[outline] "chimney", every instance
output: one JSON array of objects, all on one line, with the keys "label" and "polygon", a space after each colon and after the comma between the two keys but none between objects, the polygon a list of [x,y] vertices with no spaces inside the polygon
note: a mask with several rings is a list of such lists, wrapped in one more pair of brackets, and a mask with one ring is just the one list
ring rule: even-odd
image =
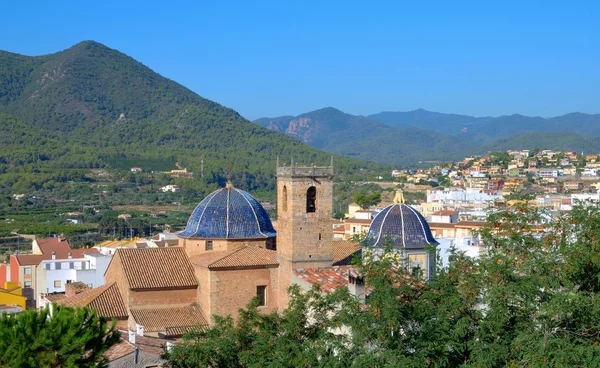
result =
[{"label": "chimney", "polygon": [[68,252],[68,259],[71,259],[72,257],[72,252]]},{"label": "chimney", "polygon": [[359,302],[364,303],[365,301],[366,293],[364,281],[364,278],[359,275],[356,271],[350,270],[348,273],[348,288],[350,295],[354,296]]},{"label": "chimney", "polygon": [[131,330],[129,330],[128,333],[129,337],[129,341],[130,343],[135,345],[136,341],[136,332]]},{"label": "chimney", "polygon": [[56,251],[52,251],[52,260],[55,260],[56,258]]},{"label": "chimney", "polygon": [[142,336],[144,336],[144,326],[137,324],[136,327],[137,335]]}]

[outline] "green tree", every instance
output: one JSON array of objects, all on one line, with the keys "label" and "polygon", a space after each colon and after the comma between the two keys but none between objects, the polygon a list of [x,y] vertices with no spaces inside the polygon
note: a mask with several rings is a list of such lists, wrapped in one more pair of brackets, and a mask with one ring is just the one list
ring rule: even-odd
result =
[{"label": "green tree", "polygon": [[48,308],[39,311],[29,310],[17,315],[11,315],[3,314],[0,319],[0,365],[8,367],[90,367],[105,366],[107,362],[103,355],[106,350],[118,342],[120,335],[114,322],[110,326],[105,318],[99,317],[95,311],[84,308],[75,309],[65,307],[55,306],[52,314]]},{"label": "green tree", "polygon": [[374,193],[367,194],[363,192],[362,192],[355,194],[355,195],[353,199],[355,203],[359,205],[362,209],[367,209],[371,207],[372,206],[379,204],[381,201],[381,193],[378,192]]}]

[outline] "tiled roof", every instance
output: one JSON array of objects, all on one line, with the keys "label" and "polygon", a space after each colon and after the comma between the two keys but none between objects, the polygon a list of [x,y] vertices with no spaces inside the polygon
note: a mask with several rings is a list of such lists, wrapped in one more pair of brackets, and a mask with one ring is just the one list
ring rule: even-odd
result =
[{"label": "tiled roof", "polygon": [[361,249],[360,243],[349,240],[340,240],[338,241],[333,241],[332,246],[333,266],[348,265],[352,262],[353,255],[358,253]]},{"label": "tiled roof", "polygon": [[190,217],[185,230],[179,233],[179,237],[192,238],[235,239],[265,238],[274,237],[276,234],[268,214],[258,201],[245,191],[228,186],[215,191],[202,200],[193,212]]},{"label": "tiled roof", "polygon": [[161,332],[171,336],[180,335],[194,328],[203,328],[207,326],[206,320],[197,306],[192,305],[183,307],[147,309],[131,309],[131,313],[136,323],[143,326],[145,332]]},{"label": "tiled roof", "polygon": [[302,280],[311,284],[320,284],[322,291],[333,291],[339,288],[348,286],[348,272],[355,268],[352,266],[332,266],[334,267],[319,268],[294,269],[292,273]]},{"label": "tiled roof", "polygon": [[42,260],[47,259],[51,259],[51,257],[46,257],[46,258],[42,255],[16,255],[13,257],[15,257],[19,265],[23,266],[34,265],[38,265]]},{"label": "tiled roof", "polygon": [[98,288],[88,290],[67,298],[60,299],[56,303],[71,307],[82,307],[86,306],[97,310],[100,316],[110,318],[127,318],[128,314],[124,302],[117,286],[115,282]]},{"label": "tiled roof", "polygon": [[105,248],[127,248],[132,247],[136,245],[136,243],[140,241],[140,238],[135,237],[137,238],[121,240],[114,239],[116,240],[107,240],[100,243],[95,246],[95,247],[100,248],[100,247]]},{"label": "tiled roof", "polygon": [[404,248],[422,248],[428,245],[437,245],[438,243],[433,237],[428,224],[424,217],[411,206],[402,203],[398,203],[389,206],[384,209],[374,218],[365,242],[369,245],[376,247],[381,247],[387,245],[388,241],[395,247]]},{"label": "tiled roof", "polygon": [[36,240],[42,254],[51,254],[53,250],[59,253],[68,253],[71,249],[69,244],[66,239],[58,238],[40,238]]},{"label": "tiled roof", "polygon": [[276,259],[276,251],[253,246],[245,246],[233,251],[225,252],[207,252],[203,254],[192,257],[193,264],[213,269],[225,268],[248,267],[261,267],[278,266],[278,263]]},{"label": "tiled roof", "polygon": [[[25,254],[27,255],[15,255],[15,256],[20,266],[34,265],[38,265],[41,261],[46,260],[52,260],[52,252],[49,253],[44,253],[41,255]],[[84,249],[72,249],[68,248],[66,251],[62,250],[56,251],[56,260],[68,260],[68,253],[71,252],[73,258],[84,258],[84,254],[99,254],[99,250],[94,248]]]},{"label": "tiled roof", "polygon": [[172,247],[168,248],[141,248],[121,249],[117,250],[115,257],[120,257],[124,272],[131,289],[173,288],[176,287],[197,287],[198,284],[195,276],[194,269],[184,249],[177,247]]},{"label": "tiled roof", "polygon": [[[127,367],[134,366],[132,358],[129,365],[126,365],[123,361],[114,362],[134,352],[134,346],[128,340],[128,331],[124,330],[120,330],[121,334],[121,341],[107,350],[104,354],[109,362],[109,367]],[[168,340],[145,336],[136,335],[136,345],[141,353],[140,352],[140,357],[142,357],[144,353],[148,354],[157,358],[164,352],[163,346],[165,346]],[[160,362],[160,359],[155,359],[154,362]],[[141,358],[138,363],[143,363]],[[137,365],[143,367],[144,365]]]}]

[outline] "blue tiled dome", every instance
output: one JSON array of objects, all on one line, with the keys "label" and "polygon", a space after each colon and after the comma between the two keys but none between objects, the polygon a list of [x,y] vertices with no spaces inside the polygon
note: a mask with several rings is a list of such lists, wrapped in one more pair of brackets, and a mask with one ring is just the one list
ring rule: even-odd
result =
[{"label": "blue tiled dome", "polygon": [[229,186],[215,191],[202,200],[193,212],[189,219],[185,230],[179,233],[180,237],[188,238],[229,239],[250,239],[275,237],[276,233],[268,215],[260,203],[246,192]]},{"label": "blue tiled dome", "polygon": [[368,245],[376,247],[384,247],[388,238],[391,240],[393,246],[397,247],[412,248],[422,248],[428,245],[435,245],[439,244],[433,237],[429,225],[423,216],[417,211],[410,206],[402,203],[396,203],[385,207],[373,220],[366,241]]}]

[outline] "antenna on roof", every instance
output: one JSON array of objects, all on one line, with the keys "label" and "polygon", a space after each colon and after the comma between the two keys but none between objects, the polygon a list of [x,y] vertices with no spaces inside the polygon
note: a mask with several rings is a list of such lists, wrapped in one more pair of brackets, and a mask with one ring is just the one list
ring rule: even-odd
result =
[{"label": "antenna on roof", "polygon": [[276,168],[279,168],[279,155],[277,155],[276,162]]}]

